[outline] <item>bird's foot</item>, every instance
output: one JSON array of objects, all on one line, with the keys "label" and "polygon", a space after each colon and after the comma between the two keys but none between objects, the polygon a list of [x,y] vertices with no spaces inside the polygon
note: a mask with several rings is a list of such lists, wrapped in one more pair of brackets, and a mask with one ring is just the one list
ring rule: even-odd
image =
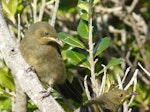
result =
[{"label": "bird's foot", "polygon": [[31,67],[27,68],[26,72],[28,73],[29,72],[34,71],[35,73],[35,69],[34,66],[29,66]]},{"label": "bird's foot", "polygon": [[41,98],[42,100],[50,95],[52,91],[52,88],[50,87],[46,90],[44,90],[39,93],[42,93],[43,94]]}]

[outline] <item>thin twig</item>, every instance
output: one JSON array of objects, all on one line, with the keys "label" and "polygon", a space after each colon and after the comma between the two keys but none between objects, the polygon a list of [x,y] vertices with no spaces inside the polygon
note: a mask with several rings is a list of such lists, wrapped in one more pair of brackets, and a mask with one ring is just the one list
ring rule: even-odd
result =
[{"label": "thin twig", "polygon": [[102,78],[102,82],[100,88],[98,96],[100,96],[103,92],[104,94],[104,90],[106,85],[107,76],[106,72],[107,70],[105,65],[102,65],[104,70],[104,74]]},{"label": "thin twig", "polygon": [[128,67],[125,72],[125,76],[124,74],[122,81],[122,85],[124,83],[128,73],[129,73],[130,69],[130,67]]},{"label": "thin twig", "polygon": [[126,101],[123,103],[123,112],[128,112],[128,105]]},{"label": "thin twig", "polygon": [[[150,81],[139,71],[138,75],[145,84],[150,85]],[[126,59],[125,59],[128,65],[134,67],[133,69],[135,69],[135,68],[132,63],[129,59],[131,52],[129,50],[126,56]],[[132,71],[133,71],[133,70],[132,69]]]},{"label": "thin twig", "polygon": [[[136,90],[137,84],[137,79],[136,77],[134,81],[133,92],[137,91]],[[129,107],[132,103],[135,97],[135,95],[133,95],[130,100],[128,104]]]},{"label": "thin twig", "polygon": [[129,17],[132,24],[131,26],[133,30],[135,38],[139,47],[140,47],[140,51],[141,55],[143,58],[143,60],[145,64],[145,67],[148,71],[150,67],[147,55],[145,55],[145,51],[146,53],[144,46],[143,42],[142,44],[140,37],[139,39],[140,35],[140,32],[139,32],[137,24],[133,16],[134,15],[130,16]]},{"label": "thin twig", "polygon": [[133,11],[139,0],[133,0],[133,1],[130,7],[128,7],[128,11],[127,9],[128,13],[131,13]]},{"label": "thin twig", "polygon": [[33,14],[34,24],[37,20],[37,12],[36,14],[37,8],[37,0],[33,0],[33,3],[31,4],[33,8]]},{"label": "thin twig", "polygon": [[93,91],[96,93],[97,89],[96,90],[95,77],[95,66],[93,52],[93,46],[94,48],[93,42],[92,29],[93,29],[92,22],[92,2],[93,1],[89,0],[89,17],[88,21],[89,33],[89,44],[88,42],[89,46],[89,61],[90,65],[91,79]]},{"label": "thin twig", "polygon": [[[130,81],[124,89],[125,90],[127,90],[133,83],[134,81],[134,85],[133,92],[137,91],[136,90],[137,80],[138,69],[137,68],[135,72],[134,72],[133,76]],[[127,102],[124,102],[123,107],[123,112],[130,112],[131,110],[129,107],[133,101],[135,97],[134,94],[131,98],[129,103],[127,105]],[[122,81],[123,82],[124,82],[128,73],[129,73],[130,67],[128,67],[125,73],[125,75]],[[122,82],[122,84],[123,84],[123,83]]]},{"label": "thin twig", "polygon": [[125,90],[126,90],[132,85],[134,81],[137,77],[138,71],[140,70],[136,69],[130,81],[126,86],[124,89]]},{"label": "thin twig", "polygon": [[59,5],[60,0],[55,0],[55,6],[53,11],[53,15],[50,23],[54,28],[55,25],[56,17]]},{"label": "thin twig", "polygon": [[121,80],[121,78],[118,74],[117,76],[119,87],[119,89],[123,89],[123,84]]},{"label": "thin twig", "polygon": [[150,77],[150,73],[138,62],[139,67]]},{"label": "thin twig", "polygon": [[41,21],[43,16],[44,11],[46,3],[46,1],[44,0],[40,1],[42,2],[42,4],[40,8],[39,16],[37,21]]},{"label": "thin twig", "polygon": [[84,82],[85,92],[89,101],[91,98],[90,94],[87,83],[87,74],[84,78]]},{"label": "thin twig", "polygon": [[111,13],[122,10],[122,7],[120,7],[108,8],[100,6],[99,9],[104,12]]}]

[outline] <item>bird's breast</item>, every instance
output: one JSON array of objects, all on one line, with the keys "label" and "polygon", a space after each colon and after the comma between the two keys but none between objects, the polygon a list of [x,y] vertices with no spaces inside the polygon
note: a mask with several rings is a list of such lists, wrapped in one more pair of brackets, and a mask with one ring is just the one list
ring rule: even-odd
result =
[{"label": "bird's breast", "polygon": [[51,46],[42,46],[34,45],[27,49],[28,48],[24,48],[22,51],[23,56],[29,65],[34,66],[36,72],[40,80],[45,83],[60,84],[64,83],[66,79],[65,66],[65,65],[59,52],[55,47]]},{"label": "bird's breast", "polygon": [[66,78],[65,67],[64,63],[61,56],[57,50],[58,49],[56,49],[52,47],[49,47],[45,48],[43,52],[41,52],[36,62],[37,64],[35,65],[35,69],[37,69],[37,73],[39,76],[41,80],[41,81],[51,83],[59,84],[64,83]]}]

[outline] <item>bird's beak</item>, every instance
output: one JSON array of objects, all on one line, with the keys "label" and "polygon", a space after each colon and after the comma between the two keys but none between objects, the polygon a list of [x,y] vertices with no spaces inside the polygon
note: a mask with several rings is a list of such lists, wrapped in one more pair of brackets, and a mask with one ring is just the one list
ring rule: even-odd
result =
[{"label": "bird's beak", "polygon": [[62,47],[64,46],[64,45],[63,41],[58,38],[55,38],[57,43]]},{"label": "bird's beak", "polygon": [[130,96],[134,95],[138,95],[139,93],[135,91],[134,92],[130,92]]},{"label": "bird's beak", "polygon": [[56,38],[52,37],[48,37],[49,40],[55,42],[61,46],[62,48],[64,45],[64,44],[58,37]]}]

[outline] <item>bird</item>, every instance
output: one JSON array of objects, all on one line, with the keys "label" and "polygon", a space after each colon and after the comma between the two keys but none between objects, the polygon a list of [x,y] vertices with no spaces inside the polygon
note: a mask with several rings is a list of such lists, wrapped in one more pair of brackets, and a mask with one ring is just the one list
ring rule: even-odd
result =
[{"label": "bird", "polygon": [[138,94],[135,92],[131,92],[124,90],[116,88],[114,89],[109,91],[103,94],[96,98],[94,98],[88,101],[80,107],[80,112],[118,112],[118,110],[122,105],[126,99],[127,99],[133,95],[134,95]]},{"label": "bird", "polygon": [[50,88],[54,86],[52,85],[56,85],[59,92],[68,99],[68,98],[72,98],[75,101],[80,103],[81,101],[82,103],[82,97],[81,95],[75,87],[71,85],[69,81],[66,79],[66,75],[65,64],[62,58],[59,46],[63,46],[63,42],[58,38],[56,30],[47,22],[41,21],[42,22],[37,22],[31,25],[27,31],[25,32],[25,36],[20,43],[19,49],[20,49],[21,54],[25,60],[30,66],[34,67],[35,71],[36,72],[39,79],[44,85],[48,84],[50,87]]}]

